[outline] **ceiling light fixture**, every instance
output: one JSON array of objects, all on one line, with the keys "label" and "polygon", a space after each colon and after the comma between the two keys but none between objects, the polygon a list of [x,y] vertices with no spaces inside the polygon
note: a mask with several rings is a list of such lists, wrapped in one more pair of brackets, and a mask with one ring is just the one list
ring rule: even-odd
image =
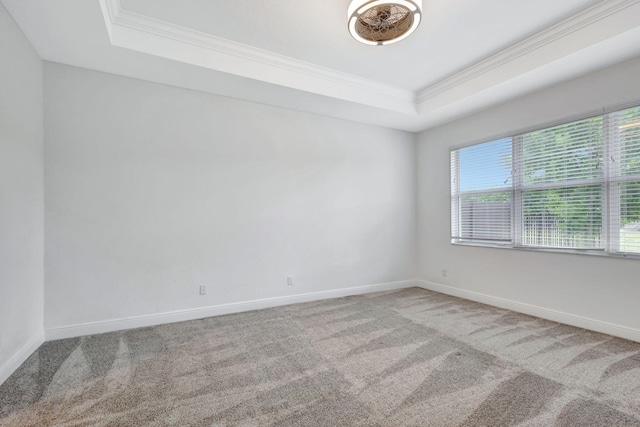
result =
[{"label": "ceiling light fixture", "polygon": [[350,33],[356,40],[369,45],[388,45],[404,39],[415,31],[421,20],[422,0],[353,0],[348,9],[348,25]]}]

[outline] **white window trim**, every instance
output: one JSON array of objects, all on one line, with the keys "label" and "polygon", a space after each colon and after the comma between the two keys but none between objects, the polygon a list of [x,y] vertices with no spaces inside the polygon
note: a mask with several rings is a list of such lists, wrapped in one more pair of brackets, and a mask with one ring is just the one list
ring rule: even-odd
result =
[{"label": "white window trim", "polygon": [[[483,141],[450,148],[450,155],[451,167],[454,161],[459,162],[458,155],[458,150],[468,147],[505,138],[512,137],[512,159],[522,159],[522,155],[516,155],[517,150],[522,150],[522,140],[521,136],[527,133],[547,129],[581,120],[599,117],[603,117],[603,140],[604,177],[600,179],[549,185],[542,184],[538,188],[553,188],[572,187],[581,185],[602,185],[602,201],[603,205],[602,220],[603,235],[605,239],[603,249],[552,248],[523,245],[522,240],[521,201],[523,190],[522,186],[523,174],[521,165],[513,165],[512,177],[513,181],[511,187],[512,241],[508,243],[502,243],[495,241],[466,240],[452,237],[450,243],[455,245],[539,252],[597,256],[624,259],[640,259],[640,253],[618,251],[615,246],[620,240],[620,192],[612,191],[610,186],[624,182],[635,182],[640,181],[640,174],[627,176],[623,176],[610,169],[619,167],[619,162],[610,162],[611,134],[618,131],[611,124],[609,118],[611,113],[631,108],[640,108],[640,101],[633,102],[607,108],[596,114],[581,115],[573,118],[553,122],[547,125],[541,125],[518,132],[509,132],[512,136],[503,134]],[[475,192],[459,192],[459,180],[455,180],[457,188],[451,187],[451,219],[450,230],[453,230],[454,212],[460,216],[459,201],[461,196]],[[505,192],[505,188],[495,190],[477,191],[474,193],[485,194],[500,192]],[[460,226],[460,218],[458,218],[454,225]],[[525,190],[533,190],[534,186],[527,186]],[[612,226],[613,219],[618,223],[617,227]]]}]

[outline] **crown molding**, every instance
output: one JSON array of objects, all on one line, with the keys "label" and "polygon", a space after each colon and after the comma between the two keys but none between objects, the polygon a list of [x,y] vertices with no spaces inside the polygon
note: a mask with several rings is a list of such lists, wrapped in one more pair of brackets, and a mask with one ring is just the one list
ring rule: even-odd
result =
[{"label": "crown molding", "polygon": [[435,97],[500,68],[516,60],[532,53],[544,47],[567,37],[614,14],[618,13],[636,4],[640,4],[640,0],[606,0],[590,8],[524,40],[466,69],[424,89],[417,92],[416,97],[416,103],[423,103]]},{"label": "crown molding", "polygon": [[99,0],[111,45],[171,60],[262,82],[299,91],[314,96],[318,95],[334,105],[330,111],[353,117],[392,117],[399,123],[411,123],[411,129],[422,130],[490,106],[630,58],[640,52],[640,0],[602,0],[595,5],[477,63],[464,70],[416,92],[402,89],[229,40],[123,9],[120,0]]},{"label": "crown molding", "polygon": [[111,42],[115,45],[217,70],[332,97],[407,114],[416,115],[415,92],[398,88],[275,53],[153,18],[123,9],[120,0],[99,0]]}]

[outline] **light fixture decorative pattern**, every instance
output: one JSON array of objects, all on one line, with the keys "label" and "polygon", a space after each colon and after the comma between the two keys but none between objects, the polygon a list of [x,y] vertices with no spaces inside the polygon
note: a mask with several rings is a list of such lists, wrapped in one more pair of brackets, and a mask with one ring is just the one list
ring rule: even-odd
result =
[{"label": "light fixture decorative pattern", "polygon": [[348,8],[349,30],[352,36],[360,42],[371,45],[385,45],[397,42],[409,36],[419,25],[421,17],[422,0],[353,0]]}]

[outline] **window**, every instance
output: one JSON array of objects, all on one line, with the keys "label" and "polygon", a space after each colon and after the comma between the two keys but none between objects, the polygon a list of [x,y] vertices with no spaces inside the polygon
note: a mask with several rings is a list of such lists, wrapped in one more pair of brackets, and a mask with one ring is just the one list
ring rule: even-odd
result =
[{"label": "window", "polygon": [[591,253],[640,254],[640,107],[638,107],[451,151],[451,184],[452,242],[486,244],[510,247],[581,251]]},{"label": "window", "polygon": [[473,241],[503,243],[512,243],[512,213],[513,209],[512,170],[512,138],[503,139],[451,152],[452,189],[452,212],[456,213],[453,217],[452,238],[462,241]]}]

